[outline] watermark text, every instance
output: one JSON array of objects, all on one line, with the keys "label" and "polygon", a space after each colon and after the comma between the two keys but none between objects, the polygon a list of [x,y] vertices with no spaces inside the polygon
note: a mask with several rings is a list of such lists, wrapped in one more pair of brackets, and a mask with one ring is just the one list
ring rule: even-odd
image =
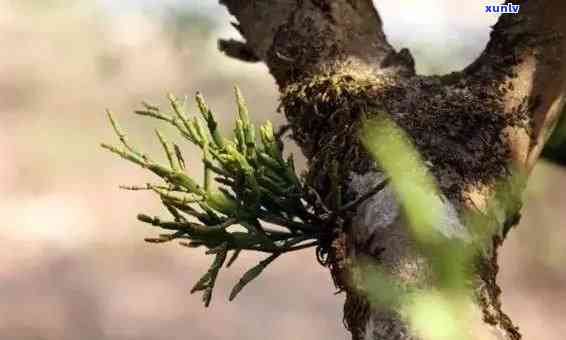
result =
[{"label": "watermark text", "polygon": [[515,14],[519,13],[520,7],[520,5],[514,5],[511,3],[507,3],[509,4],[501,5],[486,5],[485,8],[485,13],[492,13],[511,14]]}]

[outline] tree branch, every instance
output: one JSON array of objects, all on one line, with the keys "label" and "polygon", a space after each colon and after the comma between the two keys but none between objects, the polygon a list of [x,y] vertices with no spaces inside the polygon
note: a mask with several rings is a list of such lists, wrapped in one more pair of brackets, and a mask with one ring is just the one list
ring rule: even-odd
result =
[{"label": "tree branch", "polygon": [[566,3],[558,0],[534,1],[525,0],[517,2],[521,5],[520,13],[516,15],[503,15],[495,27],[488,45],[482,56],[467,69],[468,74],[475,76],[488,76],[499,80],[493,84],[503,89],[503,95],[506,110],[512,110],[526,102],[528,107],[530,129],[528,134],[516,130],[509,138],[513,159],[529,169],[533,167],[562,110],[566,88],[566,64],[564,60],[566,49],[564,38],[566,31],[566,23],[563,19],[566,14]]},{"label": "tree branch", "polygon": [[296,80],[347,61],[369,67],[376,71],[383,69],[379,66],[384,62],[393,71],[401,68],[407,72],[414,72],[412,64],[405,65],[408,51],[404,50],[400,58],[396,58],[397,54],[387,41],[382,29],[382,22],[371,0],[338,0],[334,1],[318,0],[297,1],[293,0],[274,0],[270,1],[258,0],[220,0],[238,20],[238,29],[246,40],[246,44],[258,58],[266,63],[279,84],[283,86]]},{"label": "tree branch", "polygon": [[[521,335],[502,311],[495,279],[497,272],[497,249],[511,221],[516,222],[524,184],[513,171],[530,172],[562,110],[566,91],[566,43],[562,35],[566,33],[566,3],[560,0],[516,0],[521,7],[519,15],[502,15],[483,54],[463,71],[444,76],[416,76],[414,70],[414,61],[408,50],[395,51],[388,42],[382,28],[382,21],[371,0],[245,0],[221,0],[236,18],[247,49],[266,64],[279,85],[282,94],[281,107],[293,128],[293,135],[309,160],[309,183],[327,200],[337,196],[331,190],[333,164],[339,164],[341,195],[352,201],[383,181],[385,176],[360,145],[358,135],[363,118],[385,112],[409,135],[416,148],[430,166],[441,192],[446,198],[446,228],[464,224],[463,213],[473,210],[480,218],[482,225],[466,225],[471,235],[479,229],[493,230],[493,243],[478,245],[483,251],[474,270],[475,303],[473,307],[477,317],[473,322],[475,338],[517,340]],[[393,190],[389,186],[360,205],[343,230],[338,232],[331,249],[331,272],[339,288],[346,290],[345,321],[354,339],[392,339],[413,340],[406,322],[394,309],[381,309],[371,306],[365,293],[357,287],[352,275],[354,264],[361,258],[370,257],[391,276],[405,282],[432,285],[427,260],[417,249]],[[508,196],[501,199],[502,182]],[[454,218],[449,211],[456,211],[460,214]]]}]

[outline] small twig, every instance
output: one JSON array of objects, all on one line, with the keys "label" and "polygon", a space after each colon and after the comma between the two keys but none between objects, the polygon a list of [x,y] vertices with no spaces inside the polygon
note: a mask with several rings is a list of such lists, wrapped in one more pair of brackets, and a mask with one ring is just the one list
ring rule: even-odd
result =
[{"label": "small twig", "polygon": [[155,132],[163,148],[170,166],[173,171],[178,171],[179,169],[177,165],[178,164],[174,162],[173,151],[170,145],[160,131],[156,129]]},{"label": "small twig", "polygon": [[180,149],[178,145],[176,144],[174,144],[174,149],[177,161],[180,169],[183,170],[186,168],[186,165]]},{"label": "small twig", "polygon": [[275,134],[275,138],[278,139],[282,139],[287,132],[291,130],[292,126],[289,124],[284,124],[280,126]]},{"label": "small twig", "polygon": [[121,142],[126,149],[134,154],[139,157],[143,158],[146,156],[144,156],[134,148],[130,145],[127,139],[127,135],[123,132],[114,118],[112,112],[109,110],[107,110],[106,113],[115,133],[118,137]]},{"label": "small twig", "polygon": [[386,178],[371,190],[365,194],[354,200],[344,205],[338,210],[338,214],[342,214],[348,211],[354,210],[355,209],[361,204],[365,201],[384,189],[389,183],[389,178]]},{"label": "small twig", "polygon": [[318,246],[320,243],[320,241],[312,241],[314,242],[307,243],[303,245],[295,246],[287,249],[283,252],[289,252],[307,249],[309,248]]},{"label": "small twig", "polygon": [[119,188],[124,190],[135,191],[148,191],[152,190],[152,189],[149,184],[145,186],[137,186],[133,185],[133,186],[120,185]]},{"label": "small twig", "polygon": [[326,214],[330,214],[332,212],[331,211],[326,205],[318,193],[317,190],[309,186],[308,188],[307,186],[307,193],[310,195],[314,196],[315,200],[315,202],[314,202],[316,207],[322,209]]}]

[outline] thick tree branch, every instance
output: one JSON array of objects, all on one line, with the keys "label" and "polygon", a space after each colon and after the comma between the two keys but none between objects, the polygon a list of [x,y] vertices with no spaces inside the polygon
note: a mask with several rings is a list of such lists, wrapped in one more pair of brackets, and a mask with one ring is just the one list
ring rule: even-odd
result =
[{"label": "thick tree branch", "polygon": [[475,76],[490,75],[495,79],[499,78],[499,82],[494,85],[503,87],[506,110],[512,110],[528,100],[530,125],[529,135],[519,132],[510,138],[514,160],[531,169],[536,161],[562,110],[566,85],[566,64],[564,60],[566,49],[563,36],[566,32],[566,22],[563,17],[566,13],[566,3],[560,0],[532,1],[520,1],[521,9],[519,15],[503,15],[495,27],[490,41],[484,53],[467,71]]},{"label": "thick tree branch", "polygon": [[[387,41],[382,29],[382,22],[371,0],[343,0],[333,1],[317,0],[313,1],[281,0],[274,1],[256,0],[223,0],[221,1],[239,21],[238,28],[250,49],[255,50],[255,55],[266,63],[279,84],[283,86],[304,77],[345,62],[350,62],[363,65],[377,72],[383,70],[382,63],[396,71],[400,68],[407,72],[415,72],[411,69],[410,58],[405,50],[400,58],[396,58],[396,53]],[[409,58],[409,65],[405,62]]]},{"label": "thick tree branch", "polygon": [[[566,32],[566,3],[560,0],[522,0],[520,14],[501,17],[482,56],[465,70],[445,76],[417,76],[414,72],[414,63],[408,50],[395,51],[385,37],[379,15],[370,0],[221,0],[238,21],[237,26],[245,40],[238,48],[266,63],[278,84],[282,95],[281,107],[293,128],[293,134],[310,162],[309,181],[327,201],[333,199],[331,171],[338,164],[343,196],[351,201],[365,194],[383,180],[384,175],[360,145],[358,134],[364,116],[385,112],[404,129],[428,164],[446,201],[446,224],[437,228],[448,235],[457,235],[455,228],[464,224],[463,216],[471,210],[480,217],[483,225],[465,224],[471,236],[480,231],[474,229],[493,230],[492,242],[477,245],[483,250],[474,269],[475,303],[472,307],[477,317],[473,324],[475,338],[515,340],[521,337],[501,308],[498,287],[495,281],[497,270],[497,249],[509,227],[517,222],[524,182],[512,174],[530,172],[563,107],[566,88],[566,44],[563,36]],[[363,289],[358,286],[352,275],[354,264],[361,258],[371,258],[390,275],[405,282],[432,285],[426,258],[417,250],[392,189],[388,187],[361,205],[342,231],[338,231],[331,250],[331,270],[337,284],[346,291],[345,321],[354,339],[416,339],[397,310],[371,306]],[[504,200],[498,190],[503,182],[506,192]]]}]

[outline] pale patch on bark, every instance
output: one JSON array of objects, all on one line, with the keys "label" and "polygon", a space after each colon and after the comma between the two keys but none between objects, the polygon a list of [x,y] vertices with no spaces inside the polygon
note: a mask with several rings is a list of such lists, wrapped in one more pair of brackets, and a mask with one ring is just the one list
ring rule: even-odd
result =
[{"label": "pale patch on bark", "polygon": [[[529,97],[530,93],[533,91],[535,70],[537,63],[536,57],[532,55],[528,55],[524,57],[524,61],[513,68],[518,77],[510,78],[500,86],[506,88],[512,87],[515,90],[508,92],[505,98],[505,110],[511,112],[515,108],[521,105],[522,101]],[[503,137],[507,142],[510,147],[510,158],[519,164],[523,164],[527,162],[529,152],[530,140],[530,136],[524,128],[508,127],[503,132]]]},{"label": "pale patch on bark", "polygon": [[[352,229],[351,234],[356,245],[350,248],[350,256],[354,258],[358,255],[363,254],[377,257],[380,268],[397,281],[406,284],[412,283],[422,287],[428,286],[430,281],[430,272],[426,257],[421,255],[409,227],[404,219],[392,185],[388,185],[385,189],[377,193],[360,206],[352,222]],[[373,306],[364,328],[363,340],[390,339],[394,333],[394,339],[410,340],[415,339],[413,335],[409,334],[407,325],[395,310],[384,310]],[[463,240],[467,242],[471,241],[470,234],[460,220],[456,209],[453,204],[443,197],[436,197],[442,203],[440,218],[437,224],[433,226],[435,231],[448,238]],[[386,176],[382,173],[373,171],[362,175],[351,173],[349,186],[357,196],[365,194],[378,184],[385,180]]]},{"label": "pale patch on bark", "polygon": [[527,162],[528,168],[532,170],[544,146],[546,141],[550,136],[550,134],[553,130],[553,128],[557,121],[564,107],[565,100],[564,94],[560,94],[552,103],[548,111],[548,115],[552,119],[545,120],[543,128],[544,133],[538,136],[536,143],[529,155]]},{"label": "pale patch on bark", "polygon": [[[380,233],[379,229],[385,230],[401,220],[401,211],[392,185],[388,185],[385,189],[377,193],[365,202],[359,207],[354,226],[357,229],[353,236],[357,244],[364,244],[374,237],[374,233]],[[434,230],[447,238],[470,241],[470,234],[461,222],[455,206],[443,196],[435,196],[439,201],[442,210],[440,214],[438,223],[432,226]],[[386,176],[382,173],[376,172],[369,172],[363,175],[355,174],[351,174],[351,189],[359,196],[366,194],[372,188],[377,184],[385,180]],[[367,245],[369,251],[374,252],[379,248],[374,242]]]}]

